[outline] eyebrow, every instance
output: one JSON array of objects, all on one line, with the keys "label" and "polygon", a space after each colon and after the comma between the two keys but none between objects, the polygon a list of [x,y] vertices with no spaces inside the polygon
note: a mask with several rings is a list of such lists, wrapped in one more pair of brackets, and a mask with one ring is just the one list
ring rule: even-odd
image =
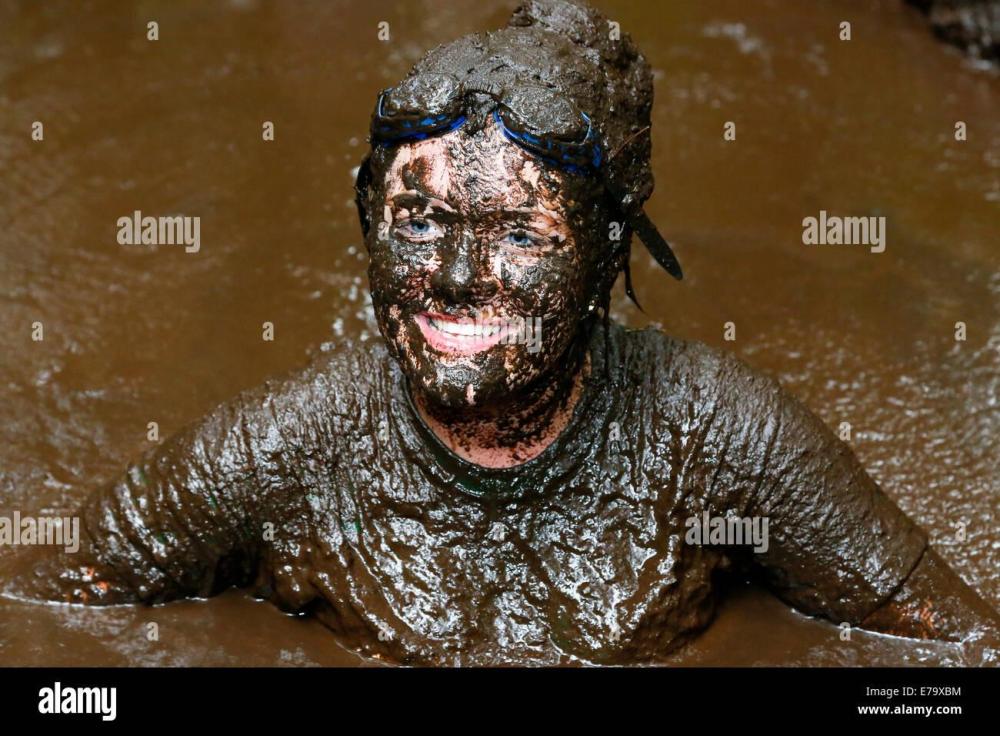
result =
[{"label": "eyebrow", "polygon": [[484,214],[484,219],[499,220],[512,220],[523,223],[528,222],[545,227],[560,230],[566,225],[565,221],[543,210],[527,207],[518,208],[501,208]]},{"label": "eyebrow", "polygon": [[525,207],[519,208],[505,208],[493,211],[499,215],[509,215],[533,217],[538,217],[550,220],[557,219],[546,213],[546,211],[535,208]]},{"label": "eyebrow", "polygon": [[420,190],[408,190],[392,196],[392,201],[396,206],[403,207],[424,209],[429,208],[442,214],[457,215],[458,211],[442,199],[424,191]]},{"label": "eyebrow", "polygon": [[[390,199],[395,206],[409,209],[424,210],[429,208],[433,213],[444,219],[455,220],[460,216],[460,212],[439,197],[420,189],[415,189],[398,193]],[[503,208],[487,211],[479,210],[480,219],[496,221],[513,220],[524,222],[530,219],[542,223],[546,226],[556,229],[561,229],[565,223],[561,219],[554,217],[546,211],[529,207],[516,207],[512,208]]]}]

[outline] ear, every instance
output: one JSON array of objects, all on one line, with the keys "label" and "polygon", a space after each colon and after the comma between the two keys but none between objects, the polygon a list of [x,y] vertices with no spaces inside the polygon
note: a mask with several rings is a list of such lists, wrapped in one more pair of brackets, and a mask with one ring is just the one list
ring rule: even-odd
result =
[{"label": "ear", "polygon": [[371,223],[368,211],[368,199],[371,181],[371,154],[365,155],[365,157],[358,170],[354,187],[355,191],[355,202],[358,210],[358,214],[363,236],[367,236]]}]

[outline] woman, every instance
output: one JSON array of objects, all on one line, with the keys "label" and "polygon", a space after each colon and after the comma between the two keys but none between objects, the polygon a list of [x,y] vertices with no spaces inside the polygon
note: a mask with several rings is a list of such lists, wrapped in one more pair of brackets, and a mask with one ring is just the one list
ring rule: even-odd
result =
[{"label": "woman", "polygon": [[33,576],[10,584],[15,594],[86,603],[155,602],[249,585],[285,610],[314,612],[349,646],[369,655],[407,663],[631,663],[657,660],[709,623],[714,609],[717,571],[757,571],[780,597],[807,613],[892,634],[975,643],[984,662],[994,659],[999,617],[942,562],[921,531],[880,491],[845,445],[777,384],[724,353],[652,330],[627,330],[608,319],[609,290],[627,264],[631,237],[637,234],[667,271],[680,278],[680,266],[641,209],[653,188],[650,160],[651,71],[636,47],[591,9],[558,0],[535,0],[516,11],[505,30],[462,38],[425,56],[402,83],[380,94],[372,120],[371,153],[358,173],[358,205],[370,258],[370,289],[384,343],[346,344],[301,371],[242,394],[146,455],[121,481],[92,495],[81,511],[84,535],[76,555],[37,550]]}]

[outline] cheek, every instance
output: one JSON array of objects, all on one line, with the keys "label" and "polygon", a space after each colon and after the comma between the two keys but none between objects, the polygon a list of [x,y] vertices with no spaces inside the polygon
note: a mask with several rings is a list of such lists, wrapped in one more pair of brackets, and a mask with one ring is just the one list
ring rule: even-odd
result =
[{"label": "cheek", "polygon": [[498,251],[493,261],[493,275],[499,280],[510,299],[524,313],[550,320],[566,316],[581,302],[585,280],[583,264],[575,251],[565,249],[540,256],[533,256]]},{"label": "cheek", "polygon": [[372,296],[375,301],[398,303],[423,298],[431,275],[441,264],[441,255],[436,247],[426,244],[420,245],[396,241],[392,238],[376,236],[370,246],[369,277],[372,289]]}]

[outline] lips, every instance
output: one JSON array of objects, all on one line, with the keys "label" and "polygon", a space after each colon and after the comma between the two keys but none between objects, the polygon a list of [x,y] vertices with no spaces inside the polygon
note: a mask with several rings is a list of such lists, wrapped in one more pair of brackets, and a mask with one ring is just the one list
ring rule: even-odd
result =
[{"label": "lips", "polygon": [[482,352],[489,349],[504,339],[510,330],[509,325],[496,318],[481,320],[475,320],[471,318],[458,318],[438,313],[422,312],[415,316],[415,320],[426,340],[432,348],[444,353],[467,355]]}]

